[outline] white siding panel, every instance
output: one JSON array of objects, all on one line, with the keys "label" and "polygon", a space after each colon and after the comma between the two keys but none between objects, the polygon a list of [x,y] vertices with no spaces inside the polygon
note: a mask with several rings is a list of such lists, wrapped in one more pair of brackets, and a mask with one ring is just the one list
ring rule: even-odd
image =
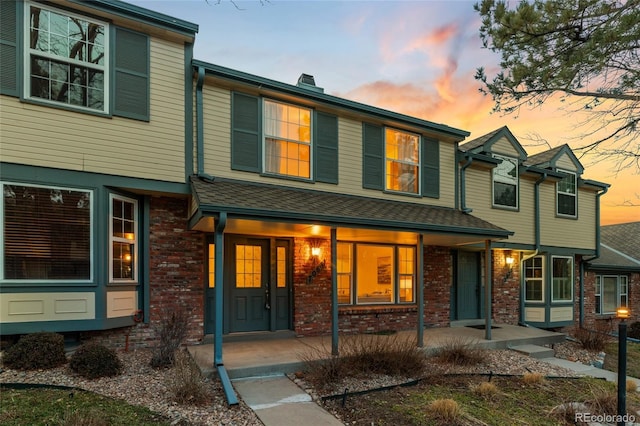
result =
[{"label": "white siding panel", "polygon": [[550,322],[558,322],[573,321],[573,307],[558,307],[556,308],[550,308]]},{"label": "white siding panel", "polygon": [[95,319],[95,294],[91,292],[59,292],[55,293],[6,293],[0,294],[0,322],[11,323],[41,321],[82,320]]},{"label": "white siding panel", "polygon": [[151,39],[151,121],[147,122],[116,117],[108,118],[51,107],[19,102],[16,98],[0,96],[0,122],[2,145],[2,161],[33,165],[177,182],[184,182],[184,46],[157,39]]},{"label": "white siding panel", "polygon": [[264,176],[254,173],[231,170],[230,150],[231,120],[231,94],[229,90],[209,85],[203,88],[204,108],[204,153],[205,173],[215,176],[301,188],[386,199],[441,206],[453,207],[455,199],[454,186],[455,175],[453,170],[442,171],[448,167],[453,168],[455,164],[455,150],[452,144],[441,143],[440,155],[441,173],[441,190],[439,199],[409,197],[386,194],[380,191],[362,189],[362,122],[340,116],[338,125],[339,135],[339,185],[316,182],[310,183]]},{"label": "white siding panel", "polygon": [[545,308],[537,308],[525,307],[525,321],[528,322],[545,322]]}]

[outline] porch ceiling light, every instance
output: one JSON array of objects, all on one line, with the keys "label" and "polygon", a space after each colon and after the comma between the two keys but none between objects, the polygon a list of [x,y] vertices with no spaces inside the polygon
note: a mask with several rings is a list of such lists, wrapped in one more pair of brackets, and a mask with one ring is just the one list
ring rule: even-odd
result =
[{"label": "porch ceiling light", "polygon": [[514,259],[512,256],[508,256],[505,258],[506,270],[506,274],[505,274],[503,283],[506,283],[510,278],[512,274],[512,270],[514,261]]}]

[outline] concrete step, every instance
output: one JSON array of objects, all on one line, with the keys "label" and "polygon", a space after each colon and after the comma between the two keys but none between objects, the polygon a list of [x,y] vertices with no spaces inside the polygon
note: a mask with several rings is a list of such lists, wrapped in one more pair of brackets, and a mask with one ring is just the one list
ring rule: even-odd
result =
[{"label": "concrete step", "polygon": [[521,345],[513,346],[509,349],[511,349],[518,352],[533,358],[539,359],[544,358],[554,358],[554,353],[553,349],[546,347],[530,344]]}]

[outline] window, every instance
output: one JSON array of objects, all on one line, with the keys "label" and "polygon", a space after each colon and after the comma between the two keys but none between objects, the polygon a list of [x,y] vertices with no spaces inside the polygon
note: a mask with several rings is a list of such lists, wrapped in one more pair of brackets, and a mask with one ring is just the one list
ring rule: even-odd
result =
[{"label": "window", "polygon": [[208,288],[215,288],[215,244],[209,243],[208,246]]},{"label": "window", "polygon": [[415,264],[416,248],[409,246],[402,246],[367,244],[337,243],[337,258],[338,302],[342,304],[374,304],[413,303],[415,299],[415,285],[416,279]]},{"label": "window", "polygon": [[493,202],[494,206],[512,207],[517,209],[518,205],[517,199],[518,187],[518,164],[517,159],[498,155],[493,156],[503,161],[493,169]]},{"label": "window", "polygon": [[560,171],[568,175],[556,184],[557,192],[557,214],[563,216],[576,217],[577,206],[576,183],[576,174],[568,171]]},{"label": "window", "polygon": [[385,190],[417,194],[419,193],[420,148],[419,144],[420,138],[418,135],[387,128],[385,131],[385,148],[386,158],[385,165],[386,183]]},{"label": "window", "polygon": [[65,105],[76,108],[102,112],[108,111],[108,87],[109,73],[107,68],[108,54],[109,27],[105,23],[34,3],[26,7],[27,18],[25,39],[29,44],[25,48],[25,97]]},{"label": "window", "polygon": [[92,205],[93,195],[92,191],[56,187],[3,183],[3,202],[0,216],[3,225],[1,251],[3,261],[0,277],[4,280],[53,281],[90,281],[92,277]]},{"label": "window", "polygon": [[236,288],[260,288],[262,285],[262,247],[258,245],[248,245],[236,244]]},{"label": "window", "polygon": [[544,271],[543,266],[544,264],[542,256],[537,256],[524,261],[525,296],[525,302],[544,302]]},{"label": "window", "polygon": [[552,256],[552,302],[567,302],[573,300],[572,292],[573,290],[573,258],[569,257],[560,257]]},{"label": "window", "polygon": [[309,109],[272,101],[264,100],[264,173],[311,179],[311,110]]},{"label": "window", "polygon": [[628,276],[602,275],[596,275],[596,281],[595,296],[596,314],[615,314],[618,308],[622,306],[628,307]]},{"label": "window", "polygon": [[111,206],[111,227],[110,234],[111,238],[110,251],[110,270],[111,282],[133,282],[137,281],[136,275],[138,237],[137,226],[137,201],[128,198],[112,195],[110,196]]}]

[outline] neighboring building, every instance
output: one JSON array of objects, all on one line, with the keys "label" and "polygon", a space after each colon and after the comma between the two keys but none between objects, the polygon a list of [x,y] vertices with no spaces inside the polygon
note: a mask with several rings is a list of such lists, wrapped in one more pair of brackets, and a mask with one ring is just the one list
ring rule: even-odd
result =
[{"label": "neighboring building", "polygon": [[614,316],[618,307],[623,306],[629,308],[633,319],[640,318],[640,221],[620,224],[603,226],[599,229],[601,233],[601,242],[599,256],[587,262],[587,277],[589,285],[586,299],[590,302],[589,311],[584,315],[588,323],[593,324],[593,320],[608,319]]},{"label": "neighboring building", "polygon": [[288,331],[302,336],[396,330],[494,321],[549,327],[568,326],[581,315],[582,261],[598,253],[599,199],[609,185],[582,178],[584,169],[567,145],[530,157],[506,127],[462,145],[469,132],[325,94],[311,76],[303,73],[295,86],[192,59],[192,47],[198,26],[117,1],[58,1],[45,3],[2,1],[1,179],[3,188],[0,282],[0,324],[2,335],[16,335],[41,330],[96,333],[147,345],[156,324],[180,308],[191,316],[189,342],[201,341],[208,334]]}]

